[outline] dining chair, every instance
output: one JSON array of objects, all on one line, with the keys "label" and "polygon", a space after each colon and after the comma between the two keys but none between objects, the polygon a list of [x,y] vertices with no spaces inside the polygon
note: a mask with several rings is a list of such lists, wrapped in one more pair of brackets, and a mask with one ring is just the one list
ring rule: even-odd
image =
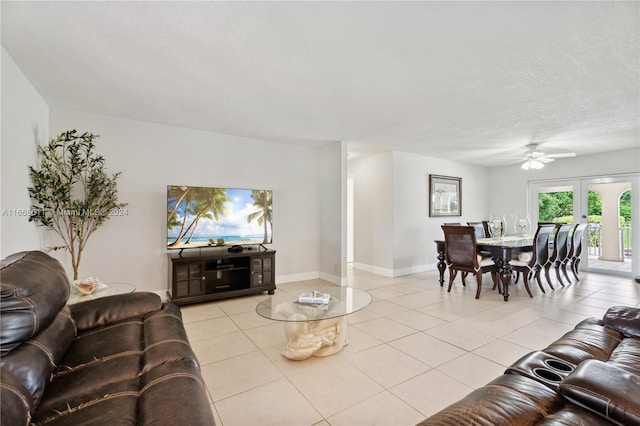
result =
[{"label": "dining chair", "polygon": [[[464,273],[471,273],[476,276],[477,288],[475,299],[478,299],[481,291],[482,274],[487,273],[491,273],[494,287],[499,286],[498,277],[498,265],[491,259],[483,259],[478,255],[475,229],[471,226],[449,226],[443,225],[442,227],[445,237],[445,261],[448,268],[450,277],[449,281],[448,292],[451,291],[452,285],[458,271]],[[463,275],[463,285],[465,284]]]},{"label": "dining chair", "polygon": [[584,233],[588,225],[586,224],[576,224],[571,239],[572,240],[571,245],[566,257],[561,266],[564,274],[568,281],[571,281],[567,272],[567,267],[570,268],[576,280],[579,281],[578,266],[581,260],[582,244]]},{"label": "dining chair", "polygon": [[550,270],[552,267],[556,269],[556,276],[559,283],[564,287],[564,284],[561,278],[559,269],[561,264],[567,256],[569,231],[570,232],[573,227],[573,225],[568,224],[564,224],[559,226],[553,240],[553,249],[545,266],[545,273],[546,279],[551,288],[554,289],[550,277]]},{"label": "dining chair", "polygon": [[467,222],[467,225],[472,226],[475,228],[476,234],[476,238],[487,238],[489,237],[488,226],[488,222],[484,221],[486,222]]},{"label": "dining chair", "polygon": [[540,277],[543,267],[548,262],[549,252],[548,248],[549,242],[549,238],[555,226],[543,225],[539,225],[534,236],[533,243],[533,251],[529,253],[525,252],[519,254],[517,259],[512,260],[510,263],[512,270],[522,274],[525,288],[530,297],[533,297],[529,287],[529,281],[534,278],[536,279],[541,292],[546,293],[541,281]]}]

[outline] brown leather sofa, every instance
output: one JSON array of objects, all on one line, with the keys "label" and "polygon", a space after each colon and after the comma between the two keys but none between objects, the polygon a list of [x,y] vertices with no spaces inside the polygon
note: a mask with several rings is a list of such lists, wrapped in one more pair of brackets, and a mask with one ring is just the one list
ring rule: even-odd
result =
[{"label": "brown leather sofa", "polygon": [[582,321],[572,330],[541,351],[532,352],[514,363],[499,377],[420,423],[420,425],[591,425],[640,425],[640,308],[617,306],[609,309],[602,320],[590,319]]},{"label": "brown leather sofa", "polygon": [[163,304],[156,294],[144,292],[105,297],[67,306],[70,289],[69,282],[59,262],[43,252],[30,251],[13,254],[0,263],[0,401],[1,425],[212,425],[214,421],[197,360],[189,345],[179,309],[174,304]]}]

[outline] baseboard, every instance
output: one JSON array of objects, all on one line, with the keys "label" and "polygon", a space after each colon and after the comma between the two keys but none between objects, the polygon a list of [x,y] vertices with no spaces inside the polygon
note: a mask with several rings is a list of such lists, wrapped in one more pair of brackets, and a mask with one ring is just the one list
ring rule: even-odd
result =
[{"label": "baseboard", "polygon": [[353,268],[365,271],[388,277],[396,277],[418,273],[423,272],[431,271],[436,269],[436,264],[419,265],[406,268],[394,269],[382,268],[370,265],[354,262]]},{"label": "baseboard", "polygon": [[327,281],[333,284],[341,286],[346,286],[348,283],[348,278],[346,277],[340,277],[335,275],[324,273],[321,272],[319,278],[323,280]]},{"label": "baseboard", "polygon": [[393,272],[393,277],[395,277],[414,274],[424,272],[431,271],[436,269],[436,264],[429,264],[425,265],[419,265],[406,268],[396,269]]},{"label": "baseboard", "polygon": [[317,279],[321,277],[318,271],[314,272],[310,272],[302,273],[295,274],[281,275],[276,276],[276,284],[280,284],[299,281],[304,281],[308,280]]},{"label": "baseboard", "polygon": [[388,277],[393,277],[393,269],[383,268],[379,267],[365,264],[356,262],[354,262],[353,267],[357,269]]}]

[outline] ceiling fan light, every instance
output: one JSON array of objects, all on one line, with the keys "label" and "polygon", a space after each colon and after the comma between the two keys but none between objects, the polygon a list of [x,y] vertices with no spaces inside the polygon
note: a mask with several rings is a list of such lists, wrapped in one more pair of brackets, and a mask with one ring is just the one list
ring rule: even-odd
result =
[{"label": "ceiling fan light", "polygon": [[521,168],[525,170],[535,169],[534,170],[542,169],[544,166],[543,162],[540,161],[536,159],[528,159],[522,164]]}]

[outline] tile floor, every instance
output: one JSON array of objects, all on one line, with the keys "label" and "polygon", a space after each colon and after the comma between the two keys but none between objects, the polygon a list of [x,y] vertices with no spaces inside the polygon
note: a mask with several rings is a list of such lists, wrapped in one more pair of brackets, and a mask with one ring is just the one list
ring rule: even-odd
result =
[{"label": "tile floor", "polygon": [[[263,294],[183,307],[182,311],[191,344],[200,361],[217,425],[335,425],[413,425],[501,374],[506,367],[528,352],[541,349],[570,329],[579,321],[591,316],[601,317],[609,306],[621,304],[640,306],[640,286],[630,278],[582,273],[581,281],[543,294],[535,285],[534,298],[528,298],[521,283],[512,287],[509,303],[491,289],[490,276],[485,276],[481,298],[475,301],[475,284],[472,279],[465,289],[457,278],[451,293],[438,285],[436,271],[394,278],[390,278],[356,270],[349,270],[349,285],[369,291],[373,299],[368,308],[348,316],[348,345],[338,354],[326,358],[313,357],[303,361],[289,361],[279,354],[285,340],[282,323],[262,318],[255,313],[257,303],[269,295]],[[297,294],[329,283],[319,280],[280,284],[277,291]]]}]

